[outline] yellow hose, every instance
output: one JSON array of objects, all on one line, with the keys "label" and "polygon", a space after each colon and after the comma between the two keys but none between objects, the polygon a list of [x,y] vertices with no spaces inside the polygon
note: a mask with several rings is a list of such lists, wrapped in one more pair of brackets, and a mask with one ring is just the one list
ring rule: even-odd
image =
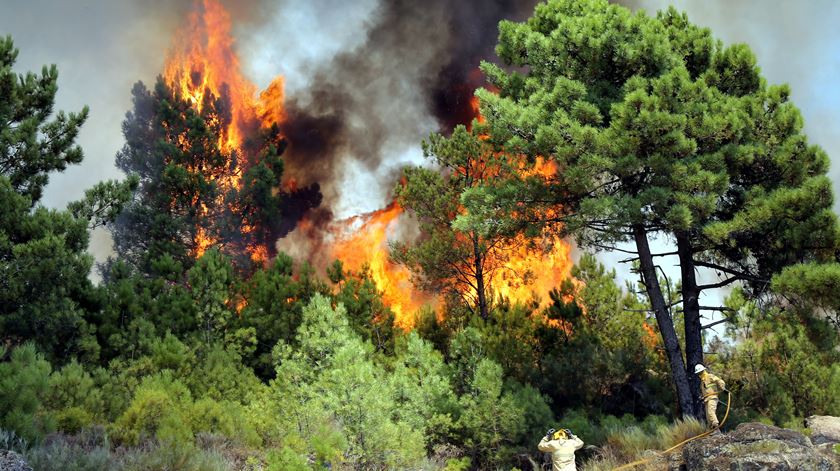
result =
[{"label": "yellow hose", "polygon": [[[708,435],[721,428],[726,421],[727,420],[731,402],[731,392],[727,390],[727,405],[725,414],[722,421],[718,425],[718,426],[681,442],[661,452],[661,454],[666,454],[687,443],[694,440]],[[617,471],[632,468],[639,465],[650,462],[653,458],[646,458],[648,459],[638,460],[613,469],[613,471]]]}]

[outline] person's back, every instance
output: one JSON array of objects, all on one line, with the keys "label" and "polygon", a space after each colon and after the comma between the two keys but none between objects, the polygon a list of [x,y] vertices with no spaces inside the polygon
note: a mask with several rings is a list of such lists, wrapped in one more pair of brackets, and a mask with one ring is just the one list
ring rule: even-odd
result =
[{"label": "person's back", "polygon": [[541,441],[538,446],[539,450],[547,453],[551,453],[552,461],[552,471],[576,471],[575,458],[575,451],[581,448],[584,444],[582,440],[569,432],[560,431],[558,432],[550,431]]}]

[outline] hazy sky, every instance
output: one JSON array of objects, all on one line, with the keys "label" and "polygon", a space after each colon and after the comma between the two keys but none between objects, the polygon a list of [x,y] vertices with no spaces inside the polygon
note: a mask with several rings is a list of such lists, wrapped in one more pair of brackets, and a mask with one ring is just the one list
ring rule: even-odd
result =
[{"label": "hazy sky", "polygon": [[[42,64],[57,63],[59,74],[58,110],[77,111],[86,103],[91,109],[91,116],[78,138],[86,153],[85,162],[51,178],[43,203],[57,208],[81,196],[84,190],[102,179],[120,177],[113,164],[115,152],[122,146],[121,122],[130,105],[130,87],[137,80],[152,82],[161,68],[171,36],[189,1],[145,2],[127,0],[29,1],[0,0],[0,35],[11,34],[20,50],[17,71],[39,70]],[[840,189],[840,45],[840,3],[832,0],[788,1],[764,1],[700,0],[691,1],[629,0],[623,3],[653,11],[674,4],[695,22],[712,28],[716,36],[726,43],[747,42],[756,53],[765,76],[772,83],[788,82],[793,88],[793,99],[802,110],[811,142],[821,145],[833,159],[831,172],[836,192]],[[287,76],[289,91],[305,87],[309,71],[335,54],[358,44],[376,8],[377,0],[350,2],[334,0],[308,1],[285,0],[280,2],[247,1],[248,21],[239,21],[235,27],[244,73],[262,87],[278,72]],[[108,251],[107,237],[98,232],[92,250],[100,260]],[[394,150],[408,155],[403,160],[419,159],[419,140],[425,136],[418,135],[418,147]],[[624,258],[605,256],[605,260]]]},{"label": "hazy sky", "polygon": [[[747,43],[755,53],[764,75],[770,83],[789,83],[792,88],[792,99],[801,109],[810,141],[823,147],[832,159],[831,175],[836,195],[840,194],[840,27],[840,2],[829,0],[783,1],[775,0],[690,0],[628,0],[625,4],[644,9],[649,13],[674,5],[679,10],[686,11],[693,22],[711,28],[714,35],[726,43]],[[658,259],[660,263],[672,279],[679,279],[679,270],[676,257]],[[709,291],[702,294],[701,305],[720,303],[721,291]],[[615,266],[617,261],[626,258],[626,254],[601,254],[601,259]],[[658,241],[653,250],[663,252],[671,251],[664,241]],[[623,277],[636,277],[619,265],[619,275]],[[700,272],[706,283],[710,281],[711,271]],[[840,204],[835,200],[835,212],[840,208]]]}]

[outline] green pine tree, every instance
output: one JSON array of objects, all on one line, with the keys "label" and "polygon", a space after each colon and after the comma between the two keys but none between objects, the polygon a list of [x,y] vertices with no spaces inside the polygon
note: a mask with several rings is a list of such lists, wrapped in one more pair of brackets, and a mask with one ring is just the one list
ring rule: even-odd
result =
[{"label": "green pine tree", "polygon": [[[798,111],[790,101],[787,86],[767,86],[746,45],[723,46],[708,30],[694,25],[672,8],[650,17],[601,0],[554,0],[538,6],[532,18],[523,23],[502,21],[497,51],[504,62],[524,69],[511,72],[486,62],[482,68],[499,92],[478,91],[486,124],[481,129],[500,150],[536,161],[538,156],[556,164],[559,171],[549,180],[516,175],[464,192],[463,201],[471,213],[455,223],[461,230],[484,225],[546,224],[575,237],[581,246],[612,249],[620,242],[634,242],[639,269],[664,342],[682,414],[701,416],[698,379],[690,372],[703,358],[701,311],[724,308],[698,305],[700,292],[739,282],[754,296],[763,295],[772,275],[793,262],[832,259],[840,241],[827,177],[828,159],[822,150],[807,143]],[[684,314],[685,360],[659,280],[649,238],[654,235],[676,241],[681,270],[682,310]],[[695,268],[709,268],[726,275],[719,283],[699,285]]]},{"label": "green pine tree", "polygon": [[489,317],[492,299],[492,278],[503,265],[507,233],[490,226],[453,231],[452,222],[462,211],[459,199],[463,191],[478,186],[497,175],[500,159],[481,137],[469,131],[463,126],[457,126],[449,138],[434,133],[423,144],[424,154],[433,161],[437,169],[411,167],[404,170],[404,184],[398,184],[395,191],[397,203],[411,211],[425,237],[416,243],[392,242],[391,257],[411,270],[416,285],[431,292],[444,293],[461,299],[485,320]]},{"label": "green pine tree", "polygon": [[11,38],[0,39],[0,341],[15,344],[30,339],[51,359],[64,359],[72,355],[98,356],[98,348],[84,319],[87,313],[98,309],[96,291],[87,277],[92,265],[92,257],[88,254],[89,228],[109,224],[128,201],[136,181],[101,183],[87,191],[84,200],[69,204],[69,210],[52,210],[39,205],[40,198],[52,172],[62,172],[67,166],[81,162],[84,153],[74,141],[88,114],[87,107],[78,113],[53,112],[58,74],[55,66],[44,67],[41,74],[16,74],[12,68],[18,55]]}]

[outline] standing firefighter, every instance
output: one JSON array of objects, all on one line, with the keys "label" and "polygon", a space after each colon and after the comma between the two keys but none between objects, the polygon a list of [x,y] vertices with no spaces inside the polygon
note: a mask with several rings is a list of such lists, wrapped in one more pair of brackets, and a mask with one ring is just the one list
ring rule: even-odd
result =
[{"label": "standing firefighter", "polygon": [[543,452],[551,453],[552,463],[552,471],[576,471],[575,458],[575,451],[581,448],[584,444],[582,440],[577,437],[568,429],[564,429],[558,430],[550,429],[547,434],[538,445],[538,449]]},{"label": "standing firefighter", "polygon": [[726,384],[722,379],[712,374],[701,364],[696,364],[694,372],[698,375],[702,385],[702,398],[705,403],[705,408],[708,424],[710,428],[715,429],[719,427],[719,422],[716,415],[716,411],[719,400],[718,396],[722,391],[726,391]]}]

